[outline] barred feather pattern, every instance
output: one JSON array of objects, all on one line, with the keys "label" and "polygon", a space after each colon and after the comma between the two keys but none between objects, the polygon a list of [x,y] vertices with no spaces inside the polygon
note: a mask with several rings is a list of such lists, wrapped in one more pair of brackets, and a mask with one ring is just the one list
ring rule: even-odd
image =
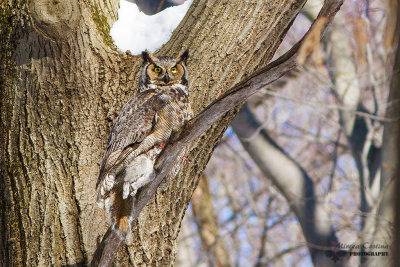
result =
[{"label": "barred feather pattern", "polygon": [[[137,192],[155,178],[154,164],[172,135],[180,130],[187,121],[192,118],[192,112],[189,101],[189,95],[187,83],[187,72],[184,61],[187,57],[187,52],[176,59],[169,57],[156,57],[144,54],[144,67],[141,75],[142,79],[137,95],[129,100],[121,110],[112,128],[109,136],[107,148],[104,154],[97,183],[97,203],[108,213],[112,229],[118,233],[121,239],[125,239],[132,226],[132,215],[135,205],[135,199]],[[163,60],[166,67],[179,69],[182,78],[173,77],[178,83],[170,84],[152,80],[153,74],[149,77],[145,76],[149,71],[149,66],[160,66]],[[179,170],[187,151],[183,151],[182,156],[176,162],[168,177],[173,177]],[[170,79],[163,77],[162,81]],[[179,63],[179,68],[174,66]]]}]

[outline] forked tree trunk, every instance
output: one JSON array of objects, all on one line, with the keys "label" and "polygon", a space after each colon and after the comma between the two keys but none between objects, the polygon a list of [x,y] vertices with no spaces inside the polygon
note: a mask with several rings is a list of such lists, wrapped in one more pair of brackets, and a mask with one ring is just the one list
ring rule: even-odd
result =
[{"label": "forked tree trunk", "polygon": [[[1,119],[0,242],[0,266],[57,266],[90,262],[97,243],[106,231],[108,225],[105,214],[95,203],[95,185],[101,159],[112,122],[121,107],[136,91],[141,64],[139,57],[119,52],[115,48],[109,35],[110,26],[117,18],[118,0],[68,1],[48,1],[2,0],[0,6],[0,87]],[[176,55],[185,48],[190,48],[191,103],[195,114],[240,80],[266,64],[270,60],[305,0],[208,0],[196,0],[169,42],[155,54]],[[125,266],[129,263],[138,266],[171,266],[175,257],[176,240],[185,211],[198,179],[220,138],[233,117],[234,112],[230,112],[204,135],[191,145],[189,161],[171,183],[165,193],[158,192],[143,211],[134,227],[131,244],[120,248],[115,265]]]}]

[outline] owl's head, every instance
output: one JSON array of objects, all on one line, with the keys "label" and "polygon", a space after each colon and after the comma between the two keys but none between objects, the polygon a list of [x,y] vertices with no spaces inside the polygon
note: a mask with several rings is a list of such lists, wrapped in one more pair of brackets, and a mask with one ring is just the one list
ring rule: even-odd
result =
[{"label": "owl's head", "polygon": [[143,67],[140,79],[139,90],[141,91],[159,86],[162,86],[178,84],[185,86],[189,85],[188,84],[188,72],[186,67],[186,63],[188,56],[188,50],[185,50],[182,54],[175,58],[167,56],[155,56],[146,50],[142,52],[143,63]]}]

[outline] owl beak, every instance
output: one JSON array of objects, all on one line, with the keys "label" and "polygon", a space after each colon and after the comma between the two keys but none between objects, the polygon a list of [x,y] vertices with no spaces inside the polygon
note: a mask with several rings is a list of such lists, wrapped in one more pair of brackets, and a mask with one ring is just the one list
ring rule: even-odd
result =
[{"label": "owl beak", "polygon": [[167,73],[164,77],[163,81],[166,83],[168,83],[170,80],[169,76]]}]

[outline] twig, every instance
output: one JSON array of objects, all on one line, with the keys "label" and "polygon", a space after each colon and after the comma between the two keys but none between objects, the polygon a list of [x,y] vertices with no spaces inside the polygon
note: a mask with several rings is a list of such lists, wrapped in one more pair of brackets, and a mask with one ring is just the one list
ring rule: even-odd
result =
[{"label": "twig", "polygon": [[261,263],[265,256],[265,249],[267,238],[267,234],[269,229],[268,224],[268,219],[270,219],[270,215],[272,203],[274,200],[274,198],[272,198],[268,201],[267,206],[266,213],[263,224],[263,229],[262,234],[260,240],[260,248],[258,253],[257,260],[254,266],[256,267],[260,267],[261,265]]},{"label": "twig", "polygon": [[331,192],[332,192],[333,183],[333,179],[335,175],[335,172],[337,164],[337,157],[339,145],[342,130],[340,129],[337,134],[337,138],[335,144],[334,143],[333,159],[333,163],[330,174],[329,181],[328,191]]},{"label": "twig", "polygon": [[[134,221],[137,219],[141,211],[155,193],[159,185],[168,174],[180,152],[208,129],[214,123],[229,111],[237,106],[259,90],[263,88],[297,66],[297,57],[298,51],[302,44],[304,39],[313,28],[312,25],[306,35],[287,52],[276,60],[271,63],[245,80],[236,85],[217,100],[211,104],[197,116],[189,122],[176,142],[168,144],[156,163],[156,175],[155,179],[141,190],[136,196],[135,210],[132,215]],[[118,249],[122,242],[119,238],[112,234],[113,231],[109,229],[97,249],[94,255],[91,266],[110,266]],[[317,19],[324,16],[328,19],[321,32],[321,37],[323,36],[343,2],[343,0],[326,0]]]}]

